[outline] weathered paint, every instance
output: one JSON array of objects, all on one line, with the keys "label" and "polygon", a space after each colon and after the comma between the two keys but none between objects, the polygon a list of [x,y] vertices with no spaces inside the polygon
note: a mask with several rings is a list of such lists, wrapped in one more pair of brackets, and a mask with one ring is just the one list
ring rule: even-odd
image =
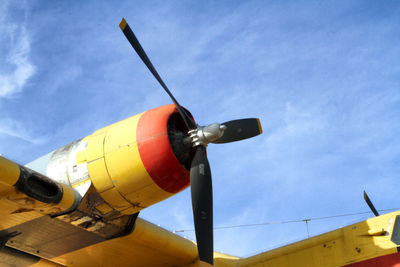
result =
[{"label": "weathered paint", "polygon": [[[72,188],[66,185],[55,182],[45,176],[0,156],[0,183],[4,189],[0,191],[0,197],[5,197],[10,201],[15,202],[21,209],[36,210],[44,214],[51,214],[69,211],[75,209],[79,203],[80,197]],[[38,186],[36,190],[32,184],[32,180]],[[43,188],[48,188],[46,193]]]},{"label": "weathered paint", "polygon": [[189,171],[184,168],[175,156],[168,137],[167,123],[171,115],[177,112],[174,105],[166,105],[134,116],[101,129],[86,137],[81,142],[87,142],[87,148],[78,152],[76,158],[76,165],[87,163],[89,176],[94,186],[103,199],[114,209],[124,214],[132,214],[169,197],[185,188],[189,185]]},{"label": "weathered paint", "polygon": [[55,181],[72,187],[83,197],[89,188],[91,184],[89,177],[87,164],[85,161],[81,164],[76,164],[76,154],[80,151],[86,149],[87,145],[87,141],[77,140],[73,142],[47,154],[27,164],[26,166],[36,171],[45,175]]},{"label": "weathered paint", "polygon": [[26,165],[35,168],[57,182],[73,187],[83,198],[92,183],[95,189],[111,208],[124,214],[133,214],[149,206],[167,198],[189,186],[189,171],[183,167],[175,155],[170,143],[168,132],[168,121],[171,115],[177,112],[175,105],[165,105],[131,117],[98,130],[86,137],[73,142],[54,151]]}]

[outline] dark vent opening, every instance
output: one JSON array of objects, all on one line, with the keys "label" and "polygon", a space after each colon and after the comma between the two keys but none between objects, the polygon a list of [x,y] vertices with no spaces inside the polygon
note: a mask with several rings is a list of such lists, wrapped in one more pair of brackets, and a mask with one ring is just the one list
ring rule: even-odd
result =
[{"label": "dark vent opening", "polygon": [[61,201],[63,193],[63,190],[61,185],[47,177],[32,170],[28,169],[24,167],[21,167],[21,176],[16,185],[16,187],[27,195],[42,202],[49,203],[57,203]]},{"label": "dark vent opening", "polygon": [[[185,168],[185,169],[190,170],[191,160],[194,155],[194,149],[189,145],[184,143],[184,139],[188,137],[188,130],[183,120],[178,112],[174,112],[169,118],[167,127],[168,129],[168,135],[171,146],[175,155],[178,160]],[[187,110],[186,113],[190,114]]]},{"label": "dark vent opening", "polygon": [[58,195],[60,190],[57,184],[56,185],[53,181],[49,181],[46,179],[44,179],[38,175],[34,173],[32,175],[28,177],[27,182],[27,186],[36,194],[46,198],[53,198]]}]

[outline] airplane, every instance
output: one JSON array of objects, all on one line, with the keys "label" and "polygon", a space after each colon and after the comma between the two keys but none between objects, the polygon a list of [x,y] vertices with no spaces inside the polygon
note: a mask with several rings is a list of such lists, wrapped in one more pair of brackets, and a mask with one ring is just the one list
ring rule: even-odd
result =
[{"label": "airplane", "polygon": [[[45,155],[24,166],[0,156],[0,263],[5,266],[218,266],[226,267],[231,266],[400,266],[399,250],[400,240],[400,211],[385,214],[311,238],[246,258],[241,258],[213,251],[213,215],[211,171],[206,152],[207,145],[233,142],[257,136],[263,132],[258,118],[242,119],[202,126],[197,125],[190,111],[181,106],[164,83],[126,21],[122,19],[120,28],[138,55],[172,100],[173,104],[157,107],[108,126]],[[140,211],[181,192],[187,186],[191,187],[192,204],[196,239],[195,243],[138,217]]]}]

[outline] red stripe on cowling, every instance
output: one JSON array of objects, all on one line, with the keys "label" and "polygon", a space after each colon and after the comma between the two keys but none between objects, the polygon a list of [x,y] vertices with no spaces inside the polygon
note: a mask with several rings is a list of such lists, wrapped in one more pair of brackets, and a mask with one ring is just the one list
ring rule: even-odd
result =
[{"label": "red stripe on cowling", "polygon": [[169,117],[176,111],[176,107],[173,105],[166,105],[144,112],[139,120],[137,128],[137,143],[141,159],[147,171],[156,184],[164,190],[170,193],[177,193],[190,185],[190,173],[180,163],[176,157],[169,142],[167,126]]},{"label": "red stripe on cowling", "polygon": [[393,253],[395,254],[390,254],[370,259],[363,261],[358,262],[347,265],[342,266],[344,267],[374,267],[378,266],[391,267],[400,267],[400,254],[398,253]]}]

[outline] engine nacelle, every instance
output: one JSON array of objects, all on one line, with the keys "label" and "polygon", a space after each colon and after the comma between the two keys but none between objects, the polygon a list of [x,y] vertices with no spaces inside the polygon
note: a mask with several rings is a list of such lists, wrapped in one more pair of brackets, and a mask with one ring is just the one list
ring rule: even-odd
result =
[{"label": "engine nacelle", "polygon": [[[161,201],[177,193],[187,187],[190,183],[189,171],[191,159],[193,152],[191,148],[183,143],[187,130],[174,105],[166,105],[144,112],[101,129],[82,139],[74,142],[51,153],[27,165],[43,173],[59,182],[69,184],[84,195],[91,183],[105,202],[96,207],[103,215],[115,210],[123,214],[133,214],[151,205]],[[42,166],[46,166],[45,171]]]}]

